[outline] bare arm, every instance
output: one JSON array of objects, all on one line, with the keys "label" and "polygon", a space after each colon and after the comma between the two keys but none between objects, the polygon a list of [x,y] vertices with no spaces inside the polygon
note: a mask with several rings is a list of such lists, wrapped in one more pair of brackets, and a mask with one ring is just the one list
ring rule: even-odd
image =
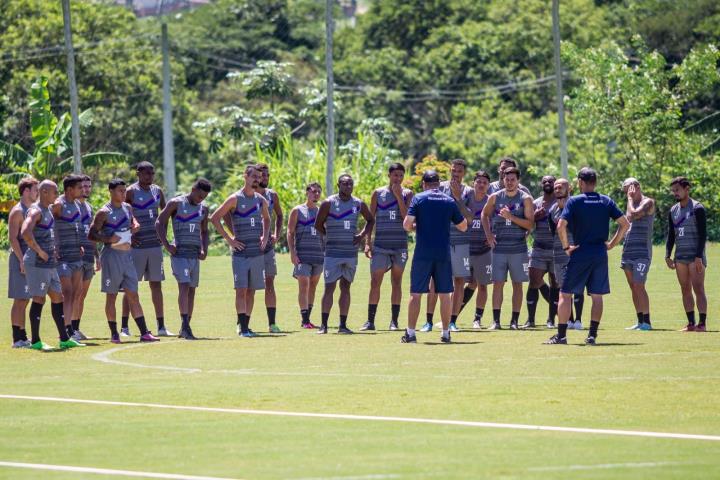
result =
[{"label": "bare arm", "polygon": [[201,239],[202,249],[200,253],[200,260],[204,260],[207,256],[209,248],[209,211],[207,207],[201,207],[204,211],[203,218],[201,222]]},{"label": "bare arm", "polygon": [[631,222],[633,221],[655,213],[656,205],[654,199],[645,196],[637,207],[633,207],[631,200],[628,200],[626,215]]},{"label": "bare arm", "polygon": [[[166,205],[166,201],[164,193],[161,189],[160,192],[160,198],[159,203],[160,209],[164,209]],[[130,203],[129,201],[128,203]]]},{"label": "bare arm", "polygon": [[34,237],[33,232],[34,227],[40,220],[42,216],[41,212],[36,209],[32,209],[28,213],[21,227],[21,234],[23,238],[28,245],[29,248],[36,252],[43,261],[47,261],[49,257],[48,253],[43,250],[37,243]]},{"label": "bare arm", "polygon": [[466,232],[468,227],[468,222],[467,218],[463,218],[462,222],[458,224],[455,225],[457,229],[461,232]]},{"label": "bare arm", "polygon": [[295,232],[297,224],[298,212],[297,207],[291,210],[288,221],[287,229],[287,233],[286,237],[289,251],[291,255],[291,260],[294,265],[298,265],[299,261],[297,254],[295,242]]},{"label": "bare arm", "polygon": [[119,240],[118,236],[114,234],[110,236],[105,236],[100,233],[103,227],[106,222],[107,217],[107,213],[103,210],[99,210],[96,214],[90,227],[90,230],[88,235],[88,239],[97,242],[101,242],[105,244],[110,244]]},{"label": "bare arm", "polygon": [[366,223],[363,229],[360,233],[356,235],[355,244],[359,243],[366,235],[370,235],[373,229],[375,224],[375,220],[374,215],[371,214],[370,210],[365,202],[361,202],[360,209],[361,215],[365,218]]},{"label": "bare arm", "polygon": [[408,232],[412,232],[415,228],[415,220],[416,220],[415,216],[410,215],[406,215],[403,221],[403,226],[404,230]]},{"label": "bare arm", "polygon": [[609,250],[615,247],[625,235],[630,226],[630,222],[628,220],[625,216],[621,216],[616,220],[619,226],[619,227],[610,241],[606,244],[608,250]]},{"label": "bare arm", "polygon": [[283,214],[282,207],[281,207],[278,194],[274,192],[273,203],[273,210],[275,214],[275,221],[273,237],[275,242],[279,239],[282,231],[283,219],[284,219]]},{"label": "bare arm", "polygon": [[226,230],[222,222],[226,215],[236,208],[237,200],[235,195],[230,195],[217,210],[216,209],[210,217],[210,221],[216,230],[226,241],[232,247],[232,242],[234,239]]},{"label": "bare arm", "polygon": [[481,216],[481,221],[486,238],[491,248],[495,248],[496,240],[494,235],[492,232],[490,221],[491,217],[494,213],[495,206],[495,202],[496,198],[494,194],[490,196],[486,204],[483,208]]},{"label": "bare arm", "polygon": [[169,243],[167,236],[167,231],[169,220],[177,213],[177,203],[171,200],[160,213],[155,223],[155,229],[161,243],[171,256],[176,254],[176,246]]},{"label": "bare arm", "polygon": [[469,209],[466,204],[466,198],[463,197],[465,190],[462,185],[452,182],[451,187],[452,198],[453,198],[461,214],[466,220],[466,221],[471,222],[474,216],[472,212]]},{"label": "bare arm", "polygon": [[[374,219],[377,211],[377,191],[374,191],[371,197],[370,212]],[[371,230],[367,233],[365,244],[366,242],[365,252],[367,256],[371,248],[373,230]],[[401,202],[398,199],[398,206]]]},{"label": "bare arm", "polygon": [[330,209],[330,202],[326,201],[323,201],[320,206],[318,212],[315,222],[315,227],[318,232],[322,235],[326,235],[325,225]]},{"label": "bare arm", "polygon": [[8,219],[8,224],[9,242],[13,253],[21,264],[21,270],[23,270],[23,253],[21,250],[20,243],[18,238],[23,224],[23,220],[22,211],[19,209],[14,209],[11,213]]},{"label": "bare arm", "polygon": [[514,215],[510,215],[509,217],[504,217],[524,229],[530,231],[534,228],[534,219],[535,207],[533,201],[528,197],[526,197],[523,203],[524,209],[524,214],[525,218],[521,218]]},{"label": "bare arm", "polygon": [[261,239],[261,243],[260,247],[263,252],[266,247],[269,240],[271,218],[270,215],[267,201],[263,197],[262,199],[261,215],[262,219],[263,233]]}]

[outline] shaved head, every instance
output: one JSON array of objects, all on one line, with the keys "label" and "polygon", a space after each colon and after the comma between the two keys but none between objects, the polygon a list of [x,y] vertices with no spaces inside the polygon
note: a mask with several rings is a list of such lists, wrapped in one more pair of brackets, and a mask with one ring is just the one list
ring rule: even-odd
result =
[{"label": "shaved head", "polygon": [[58,188],[56,183],[50,180],[43,180],[39,185],[39,189],[41,192],[45,192],[55,190]]}]

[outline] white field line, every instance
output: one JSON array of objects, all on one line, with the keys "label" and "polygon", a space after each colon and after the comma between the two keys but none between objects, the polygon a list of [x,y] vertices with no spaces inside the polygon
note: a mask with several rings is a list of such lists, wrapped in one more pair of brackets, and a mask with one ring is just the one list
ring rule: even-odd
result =
[{"label": "white field line", "polygon": [[117,476],[147,478],[182,480],[235,480],[229,478],[175,474],[110,469],[74,466],[43,464],[14,462],[0,461],[0,467],[20,468],[38,470],[60,471],[67,472]]},{"label": "white field line", "polygon": [[529,471],[543,472],[556,471],[574,471],[585,470],[608,469],[642,468],[651,468],[686,464],[685,463],[675,462],[636,462],[634,463],[615,463],[601,464],[579,465],[556,466],[540,467],[534,467],[526,469]]},{"label": "white field line", "polygon": [[72,398],[0,394],[0,399],[8,399],[94,405],[133,407],[171,410],[269,416],[316,418],[340,420],[372,421],[470,427],[482,428],[579,433],[595,435],[604,435],[689,440],[712,441],[720,441],[720,435],[710,435],[646,431],[569,427],[489,422],[418,418],[324,413],[265,410],[194,406],[131,402],[78,399]]},{"label": "white field line", "polygon": [[288,479],[289,480],[380,480],[401,478],[402,476],[398,474],[370,474],[366,475],[346,476],[318,477],[307,477]]}]

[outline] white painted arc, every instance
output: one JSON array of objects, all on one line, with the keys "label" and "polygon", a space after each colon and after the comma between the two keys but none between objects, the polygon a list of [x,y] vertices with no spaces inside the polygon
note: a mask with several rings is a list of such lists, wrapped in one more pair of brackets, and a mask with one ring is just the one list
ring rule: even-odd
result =
[{"label": "white painted arc", "polygon": [[720,441],[720,435],[691,434],[681,433],[627,430],[520,424],[421,418],[326,413],[261,410],[233,408],[195,406],[132,402],[81,399],[74,398],[0,394],[0,399],[37,401],[80,404],[147,408],[184,411],[207,412],[250,415],[259,415],[289,417],[316,418],[340,420],[392,422],[484,428],[573,433],[653,438],[705,441]]}]

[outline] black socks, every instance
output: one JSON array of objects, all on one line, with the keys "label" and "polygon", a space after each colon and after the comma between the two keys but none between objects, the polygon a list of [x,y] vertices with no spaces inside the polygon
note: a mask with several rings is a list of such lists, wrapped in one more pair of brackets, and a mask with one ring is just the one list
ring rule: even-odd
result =
[{"label": "black socks", "polygon": [[268,322],[270,326],[274,325],[276,322],[276,307],[266,307],[267,314],[268,318]]},{"label": "black socks", "polygon": [[329,313],[330,312],[322,312],[321,315],[321,322],[323,327],[326,328],[328,327]]},{"label": "black socks", "polygon": [[140,331],[140,335],[144,335],[149,332],[148,331],[145,320],[144,316],[139,316],[134,319]]},{"label": "black socks", "polygon": [[239,326],[240,324],[241,333],[248,333],[248,325],[249,321],[247,315],[243,313],[238,313],[237,316],[237,320]]},{"label": "black socks", "polygon": [[181,319],[182,323],[181,328],[183,330],[185,330],[190,327],[190,319],[188,314],[181,314]]},{"label": "black socks", "polygon": [[347,328],[346,321],[347,323],[347,315],[340,315],[340,323],[339,327],[342,328]]},{"label": "black socks", "polygon": [[300,312],[303,326],[309,323],[310,323],[309,316],[309,310],[307,309],[301,309]]},{"label": "black socks", "polygon": [[121,319],[121,328],[125,329],[129,328],[129,317],[127,316],[122,316]]},{"label": "black socks", "polygon": [[398,304],[392,304],[391,307],[391,318],[392,322],[397,323],[398,321],[400,310],[400,305]]},{"label": "black socks", "polygon": [[588,336],[596,338],[598,333],[599,321],[591,320],[589,332]]},{"label": "black socks", "polygon": [[528,321],[533,322],[535,321],[536,310],[539,297],[539,290],[536,288],[528,288],[526,295],[526,302],[528,313]]},{"label": "black socks", "polygon": [[686,314],[688,320],[688,324],[691,325],[695,325],[695,312],[693,311],[687,311]]},{"label": "black socks", "polygon": [[51,303],[51,310],[52,316],[55,322],[61,341],[67,341],[72,333],[72,326],[67,326],[67,329],[64,324],[63,309],[63,302],[59,303]]},{"label": "black socks", "polygon": [[499,324],[500,322],[501,309],[493,309],[493,322]]},{"label": "black socks", "polygon": [[376,304],[368,304],[368,315],[367,319],[368,323],[374,324],[374,322],[377,310],[378,305]]}]

